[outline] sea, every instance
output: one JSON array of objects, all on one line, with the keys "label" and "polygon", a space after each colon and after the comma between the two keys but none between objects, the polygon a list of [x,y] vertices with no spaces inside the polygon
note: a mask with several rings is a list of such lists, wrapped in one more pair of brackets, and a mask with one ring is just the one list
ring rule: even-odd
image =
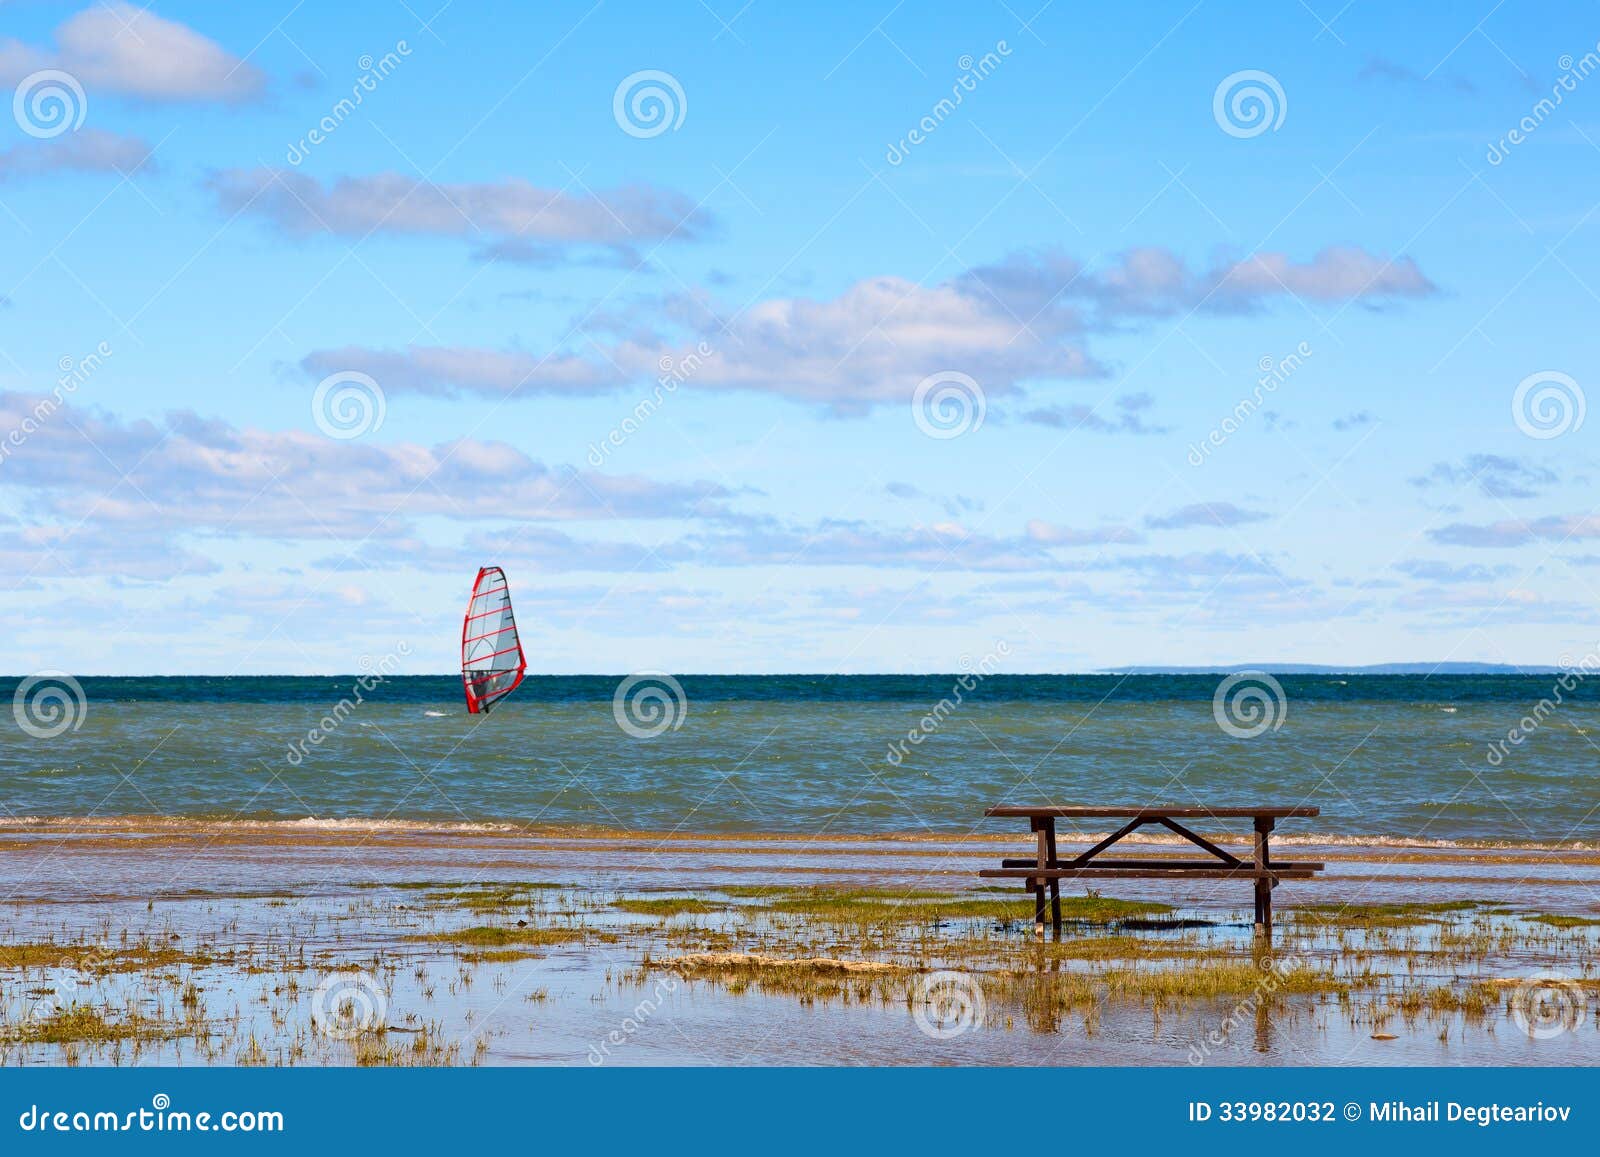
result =
[{"label": "sea", "polygon": [[693,832],[959,834],[997,831],[983,809],[997,803],[1224,806],[1313,805],[1321,815],[1280,829],[1325,843],[1490,847],[1600,847],[1600,688],[1582,674],[1281,674],[1269,679],[1212,674],[1002,675],[975,670],[936,676],[532,676],[489,714],[467,715],[456,676],[179,677],[0,680],[13,717],[0,717],[0,826],[22,827],[55,818],[175,819],[313,827],[588,828]]}]

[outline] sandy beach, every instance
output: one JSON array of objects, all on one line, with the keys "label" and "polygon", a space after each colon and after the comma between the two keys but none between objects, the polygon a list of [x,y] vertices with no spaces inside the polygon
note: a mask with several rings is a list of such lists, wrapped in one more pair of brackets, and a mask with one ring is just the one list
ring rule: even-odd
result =
[{"label": "sandy beach", "polygon": [[1234,881],[1117,881],[1104,895],[1075,888],[1064,897],[1069,922],[1060,940],[1033,941],[1030,903],[1019,888],[981,888],[976,871],[1026,843],[1019,835],[807,837],[403,823],[229,822],[124,819],[15,821],[0,831],[0,881],[8,928],[0,947],[0,1054],[8,1063],[397,1064],[1585,1064],[1594,1062],[1599,982],[1591,964],[1600,917],[1600,852],[1572,848],[1296,845],[1328,863],[1326,877],[1280,888],[1278,931],[1269,953],[1251,935],[1248,888]]}]

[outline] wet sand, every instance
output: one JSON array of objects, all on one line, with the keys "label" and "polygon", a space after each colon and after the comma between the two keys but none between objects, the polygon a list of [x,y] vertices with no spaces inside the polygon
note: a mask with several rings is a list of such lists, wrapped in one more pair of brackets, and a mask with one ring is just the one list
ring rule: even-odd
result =
[{"label": "wet sand", "polygon": [[[1588,1064],[1600,1059],[1594,963],[1600,900],[1600,853],[1580,849],[1295,846],[1328,862],[1326,878],[1281,887],[1276,953],[1264,961],[1249,934],[1249,887],[1236,881],[1112,881],[1115,899],[1173,905],[1156,920],[1095,919],[1070,928],[1060,944],[1033,944],[1030,906],[1020,889],[978,891],[977,869],[1026,850],[1026,832],[967,837],[747,836],[606,831],[77,820],[12,825],[0,833],[0,892],[13,959],[0,970],[0,1053],[8,1063],[975,1064]],[[843,915],[794,899],[806,889],[877,889],[867,906],[936,895],[975,901],[982,914],[921,915],[862,919],[860,900]],[[1257,969],[1200,991],[1128,995],[1128,981],[1172,969]],[[1326,915],[1344,906],[1463,904],[1461,909],[1350,923]],[[1520,1017],[1500,995],[1530,990],[1561,1007]],[[792,960],[867,963],[867,975],[775,967]],[[1077,978],[1106,987],[1104,998],[1039,993]],[[1278,991],[1273,967],[1322,978],[1302,992]],[[63,1013],[101,1009],[75,1041]]]}]

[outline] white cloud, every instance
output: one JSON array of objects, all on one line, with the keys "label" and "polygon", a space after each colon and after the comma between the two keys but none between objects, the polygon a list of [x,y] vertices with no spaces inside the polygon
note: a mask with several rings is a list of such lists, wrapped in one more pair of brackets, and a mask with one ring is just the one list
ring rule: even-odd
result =
[{"label": "white cloud", "polygon": [[0,153],[0,180],[63,171],[132,173],[147,165],[152,151],[147,141],[92,128],[84,129],[51,139],[26,141]]},{"label": "white cloud", "polygon": [[[434,516],[477,525],[490,520],[509,525],[596,520],[717,517],[729,492],[712,482],[672,482],[546,465],[504,442],[461,439],[437,444],[341,442],[307,431],[273,431],[245,428],[183,412],[169,414],[163,423],[128,421],[67,405],[36,420],[37,397],[0,392],[0,429],[29,430],[21,444],[8,447],[0,478],[22,526],[7,540],[0,540],[0,559],[35,546],[82,558],[99,573],[146,574],[151,568],[194,569],[180,540],[211,538],[257,538],[278,541],[403,540],[414,533],[417,520]],[[142,552],[142,567],[117,551]]]},{"label": "white cloud", "polygon": [[1269,517],[1266,513],[1242,508],[1230,502],[1207,502],[1187,505],[1160,516],[1147,517],[1144,524],[1153,529],[1180,529],[1194,527],[1226,528],[1263,520]]},{"label": "white cloud", "polygon": [[1508,519],[1486,524],[1455,523],[1430,532],[1430,537],[1440,543],[1470,547],[1503,548],[1519,546],[1538,541],[1558,543],[1573,540],[1600,538],[1600,517],[1592,515],[1572,515],[1568,516],[1549,516],[1533,519]]},{"label": "white cloud", "polygon": [[0,40],[0,82],[14,84],[32,72],[52,67],[70,73],[88,90],[91,101],[98,90],[155,101],[203,101],[242,102],[258,96],[265,87],[265,75],[193,29],[121,0],[91,5],[56,28],[54,51],[30,46],[14,39]]},{"label": "white cloud", "polygon": [[[773,297],[732,313],[699,296],[679,296],[655,303],[653,321],[666,335],[641,323],[636,311],[620,326],[592,317],[587,340],[596,352],[525,352],[415,346],[400,350],[346,348],[308,354],[303,368],[319,377],[333,368],[363,371],[396,389],[437,394],[464,393],[501,397],[514,393],[605,391],[656,378],[663,359],[681,363],[699,341],[711,348],[682,388],[758,392],[828,407],[837,414],[861,415],[878,405],[908,403],[919,381],[935,373],[954,370],[972,377],[989,398],[1016,391],[1028,381],[1060,381],[1101,376],[1106,372],[1084,346],[1088,333],[1185,308],[1248,309],[1292,295],[1324,302],[1424,294],[1434,290],[1409,259],[1391,263],[1354,249],[1326,249],[1306,263],[1269,253],[1193,274],[1172,253],[1140,248],[1094,271],[1055,250],[1016,255],[929,287],[890,275],[856,281],[833,298]],[[1113,422],[1079,406],[1036,409],[1022,415],[1026,421],[1137,433],[1161,432],[1138,417],[1148,400],[1136,397],[1120,404],[1124,412]]]},{"label": "white cloud", "polygon": [[255,215],[290,235],[328,234],[361,237],[374,232],[466,238],[487,244],[486,254],[517,260],[546,259],[563,247],[589,245],[627,251],[637,244],[701,238],[711,226],[709,217],[684,195],[644,185],[631,185],[599,193],[574,194],[513,178],[491,183],[439,184],[392,172],[337,179],[326,185],[305,173],[260,166],[216,172],[208,182],[224,212]]}]

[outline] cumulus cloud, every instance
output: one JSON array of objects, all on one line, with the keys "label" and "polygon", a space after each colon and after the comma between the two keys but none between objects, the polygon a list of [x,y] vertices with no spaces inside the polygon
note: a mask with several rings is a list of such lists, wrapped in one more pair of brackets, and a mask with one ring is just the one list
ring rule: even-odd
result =
[{"label": "cumulus cloud", "polygon": [[955,521],[905,528],[880,526],[857,520],[827,519],[806,526],[756,518],[739,525],[692,536],[663,552],[666,557],[707,565],[728,566],[847,566],[908,567],[930,570],[1010,572],[1053,569],[1058,565],[1045,543],[1033,536],[999,536],[977,532]]},{"label": "cumulus cloud", "polygon": [[645,542],[600,540],[578,536],[550,526],[526,525],[517,527],[513,533],[472,531],[455,544],[437,544],[413,535],[364,542],[346,555],[331,555],[315,560],[316,567],[337,571],[402,568],[443,573],[468,573],[491,556],[511,574],[537,573],[546,574],[586,572],[651,574],[672,569],[672,560]]},{"label": "cumulus cloud", "polygon": [[123,0],[98,3],[69,18],[56,29],[54,50],[36,47],[11,38],[0,39],[0,82],[9,85],[40,69],[58,69],[73,75],[92,96],[101,91],[161,102],[215,101],[237,103],[256,98],[265,88],[265,74],[184,24],[163,18]]},{"label": "cumulus cloud", "polygon": [[537,263],[555,260],[574,246],[593,246],[626,253],[639,243],[701,239],[710,227],[710,217],[684,195],[644,185],[631,185],[600,193],[573,194],[515,178],[486,183],[438,184],[394,172],[337,179],[326,185],[307,174],[275,167],[221,170],[207,182],[223,211],[260,217],[284,233],[296,236],[323,234],[359,237],[374,233],[465,238],[485,244],[483,255]]},{"label": "cumulus cloud", "polygon": [[1516,458],[1484,453],[1470,454],[1459,463],[1437,463],[1428,473],[1409,479],[1412,485],[1422,488],[1438,485],[1457,487],[1475,485],[1484,496],[1499,499],[1517,499],[1537,497],[1543,490],[1559,481],[1558,475],[1548,468]]},{"label": "cumulus cloud", "polygon": [[[34,584],[53,586],[54,580],[95,576],[158,582],[172,578],[174,574],[205,575],[219,571],[218,564],[182,546],[171,543],[152,551],[147,544],[125,536],[105,534],[99,529],[67,525],[27,526],[0,533],[0,571],[9,576],[4,585],[13,591]],[[48,577],[50,584],[40,582]]]},{"label": "cumulus cloud", "polygon": [[1075,528],[1065,527],[1041,520],[1030,520],[1026,525],[1026,533],[1029,541],[1047,546],[1077,546],[1137,543],[1143,540],[1141,535],[1131,528],[1119,525],[1109,525],[1092,528]]},{"label": "cumulus cloud", "polygon": [[1145,525],[1153,529],[1180,529],[1194,527],[1231,527],[1264,520],[1270,517],[1267,513],[1243,508],[1229,502],[1212,502],[1187,505],[1160,516],[1153,516],[1145,518]]},{"label": "cumulus cloud", "polygon": [[1550,516],[1534,519],[1508,519],[1486,524],[1455,523],[1430,532],[1430,537],[1440,543],[1470,547],[1499,548],[1515,547],[1538,541],[1555,542],[1600,538],[1600,517],[1592,515],[1571,515],[1567,516]]},{"label": "cumulus cloud", "polygon": [[710,482],[661,482],[633,475],[604,474],[541,463],[504,442],[462,439],[432,445],[336,441],[315,432],[246,429],[186,412],[169,413],[163,422],[130,421],[66,405],[38,419],[39,398],[0,392],[0,428],[29,430],[27,438],[8,452],[0,479],[32,534],[49,537],[63,527],[76,527],[73,549],[104,537],[172,559],[179,537],[252,537],[283,541],[400,539],[412,534],[417,520],[433,515],[471,524],[491,520],[512,524],[592,520],[715,517],[729,493]]},{"label": "cumulus cloud", "polygon": [[[648,318],[635,311],[624,319],[589,318],[588,348],[540,353],[429,347],[316,351],[304,358],[305,370],[319,377],[331,365],[391,378],[397,388],[422,392],[488,395],[613,389],[622,383],[654,380],[664,359],[680,365],[701,342],[712,351],[681,384],[688,390],[747,390],[825,406],[837,414],[860,415],[881,404],[905,404],[922,379],[951,370],[973,377],[989,399],[1018,391],[1025,382],[1093,378],[1106,373],[1084,344],[1090,332],[1194,306],[1237,311],[1293,294],[1325,302],[1432,292],[1432,287],[1410,261],[1386,262],[1359,249],[1327,249],[1306,263],[1266,253],[1196,274],[1167,251],[1144,248],[1093,270],[1056,251],[1031,251],[930,286],[887,275],[857,281],[832,298],[774,297],[729,313],[700,294],[658,300]],[[1077,407],[1040,408],[1023,415],[1028,422],[1132,433],[1160,432],[1138,416],[1149,400],[1136,395],[1119,403],[1120,414],[1109,418]]]},{"label": "cumulus cloud", "polygon": [[[1410,67],[1379,56],[1369,56],[1357,76],[1358,80],[1422,86],[1431,83],[1429,76]],[[1468,79],[1457,74],[1445,74],[1438,77],[1440,81],[1447,83],[1459,91],[1470,94],[1476,92],[1476,86]]]},{"label": "cumulus cloud", "polygon": [[1149,394],[1139,393],[1118,398],[1114,404],[1117,411],[1110,419],[1101,415],[1094,407],[1082,404],[1058,405],[1027,410],[1020,415],[1023,422],[1072,431],[1082,430],[1093,433],[1151,435],[1169,432],[1170,427],[1150,424],[1140,414],[1152,406],[1153,400]]},{"label": "cumulus cloud", "polygon": [[1426,296],[1437,291],[1411,258],[1383,259],[1354,246],[1326,247],[1311,262],[1297,263],[1281,253],[1259,253],[1216,271],[1208,294],[1224,302],[1247,307],[1280,292],[1316,302],[1336,302]]},{"label": "cumulus cloud", "polygon": [[663,304],[667,318],[700,335],[711,355],[695,356],[695,344],[641,333],[604,345],[598,355],[561,351],[552,355],[414,346],[401,350],[346,349],[313,352],[302,363],[308,374],[320,376],[330,364],[369,373],[386,387],[429,393],[505,394],[611,390],[625,383],[655,380],[665,359],[678,366],[694,355],[696,367],[683,383],[686,388],[761,392],[831,407],[836,413],[861,414],[875,404],[908,401],[920,379],[959,366],[991,394],[1008,392],[1024,377],[1085,377],[1101,371],[1061,330],[1026,332],[988,305],[949,286],[923,287],[896,277],[859,282],[832,300],[773,299],[724,317],[702,301],[682,297]]},{"label": "cumulus cloud", "polygon": [[1289,591],[1305,587],[1305,582],[1287,577],[1271,562],[1257,555],[1217,551],[1200,551],[1180,554],[1150,553],[1102,557],[1084,561],[1064,560],[1060,567],[1070,571],[1131,573],[1139,578],[1143,592],[1150,595],[1200,591],[1208,593],[1269,592]]},{"label": "cumulus cloud", "polygon": [[984,532],[954,520],[908,526],[886,525],[865,520],[833,518],[802,522],[750,515],[729,514],[704,519],[696,529],[650,543],[592,539],[549,527],[535,527],[508,540],[503,536],[471,535],[458,547],[437,548],[409,537],[364,543],[351,563],[324,559],[325,566],[406,566],[457,572],[488,549],[526,569],[547,572],[591,571],[648,573],[692,567],[866,567],[946,572],[1013,573],[1060,571],[1062,564],[1058,550],[1139,542],[1139,534],[1125,527],[1069,528],[1033,520],[1020,535]]},{"label": "cumulus cloud", "polygon": [[1192,270],[1180,256],[1155,246],[1130,249],[1102,266],[1090,267],[1057,249],[1016,251],[997,263],[972,268],[961,280],[973,292],[985,292],[1025,322],[1064,311],[1084,311],[1101,326],[1125,319],[1168,315],[1192,309],[1219,312],[1237,312],[1261,308],[1276,299],[1294,296],[1310,302],[1325,303],[1425,296],[1437,290],[1411,258],[1385,259],[1356,246],[1329,246],[1307,261],[1297,261],[1284,253],[1262,252],[1237,260],[1217,261],[1204,270]]},{"label": "cumulus cloud", "polygon": [[[408,392],[442,397],[464,392],[504,397],[516,392],[581,394],[612,391],[624,385],[631,375],[611,362],[567,354],[536,355],[514,351],[499,351],[468,347],[413,347],[401,352],[350,346],[314,352],[302,359],[301,366],[315,380],[347,369],[365,373],[379,382],[386,393]],[[635,358],[635,370],[644,370]]]},{"label": "cumulus cloud", "polygon": [[1480,564],[1469,564],[1457,565],[1435,560],[1412,559],[1396,564],[1395,569],[1411,577],[1428,582],[1443,584],[1486,583],[1514,572],[1514,568],[1507,566],[1487,566]]},{"label": "cumulus cloud", "polygon": [[141,139],[92,128],[84,129],[48,140],[28,140],[0,153],[0,180],[59,172],[105,172],[132,173],[148,165],[152,151],[148,143]]},{"label": "cumulus cloud", "polygon": [[884,485],[884,491],[893,497],[908,501],[920,501],[935,504],[953,517],[979,512],[984,509],[984,502],[962,495],[939,495],[928,492],[910,483],[891,482]]}]

